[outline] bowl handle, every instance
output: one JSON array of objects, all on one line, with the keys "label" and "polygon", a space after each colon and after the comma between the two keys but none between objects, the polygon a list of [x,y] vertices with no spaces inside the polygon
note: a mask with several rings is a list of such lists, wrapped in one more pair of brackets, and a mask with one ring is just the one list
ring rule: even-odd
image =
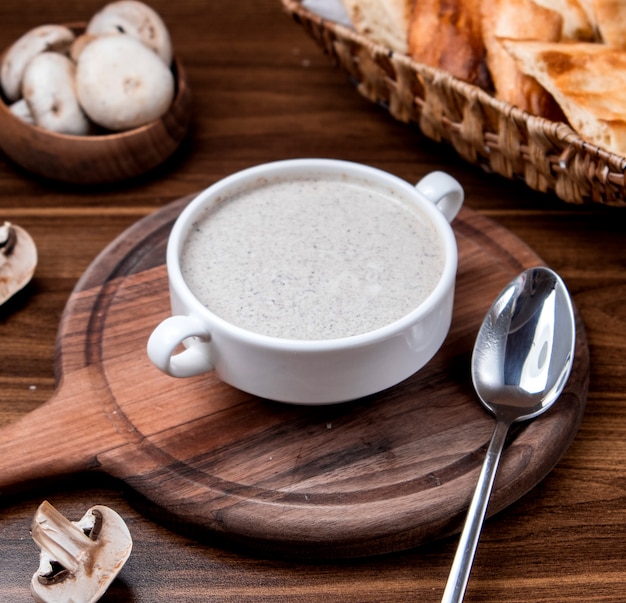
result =
[{"label": "bowl handle", "polygon": [[[153,364],[163,372],[174,377],[189,377],[213,370],[213,365],[210,359],[210,350],[209,343],[211,335],[207,327],[198,319],[190,315],[175,315],[163,320],[153,331],[148,341],[147,348],[148,355]],[[181,345],[186,345],[186,350],[176,353],[176,348]]]},{"label": "bowl handle", "polygon": [[422,178],[415,186],[420,193],[437,206],[449,223],[455,218],[463,203],[464,199],[464,191],[459,182],[447,173],[440,171],[433,171]]}]

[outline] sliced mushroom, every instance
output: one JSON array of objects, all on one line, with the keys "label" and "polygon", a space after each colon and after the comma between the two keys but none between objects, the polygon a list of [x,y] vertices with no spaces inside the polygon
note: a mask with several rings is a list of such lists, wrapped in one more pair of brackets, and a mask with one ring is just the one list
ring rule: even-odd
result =
[{"label": "sliced mushroom", "polygon": [[100,599],[123,566],[131,553],[132,539],[125,522],[116,512],[105,506],[97,505],[89,509],[79,522],[70,522],[48,502],[44,501],[37,510],[31,526],[32,537],[41,549],[39,567],[31,581],[31,594],[38,603],[66,603],[72,601],[84,603],[93,603]]},{"label": "sliced mushroom", "polygon": [[0,227],[0,305],[26,286],[33,276],[37,263],[37,251],[34,241],[24,229],[5,221]]},{"label": "sliced mushroom", "polygon": [[149,49],[137,39],[125,34],[119,35],[101,36],[89,43],[83,50],[79,57],[76,74],[76,88],[79,102],[85,112],[92,121],[108,129],[118,131],[140,126],[159,117],[167,111],[174,97],[174,77],[169,68]]},{"label": "sliced mushroom", "polygon": [[13,102],[20,99],[23,74],[26,66],[32,58],[41,53],[46,51],[65,52],[69,47],[74,39],[74,34],[69,28],[59,25],[42,25],[29,31],[19,38],[7,51],[3,59],[0,69],[0,81],[4,94],[8,101]]},{"label": "sliced mushroom", "polygon": [[53,52],[44,52],[39,54],[29,62],[24,73],[22,89],[24,98],[27,102],[36,124],[48,130],[60,133],[79,135],[86,135],[89,130],[89,122],[80,107],[77,99],[74,80],[76,68],[74,64],[67,56]]},{"label": "sliced mushroom", "polygon": [[92,17],[86,28],[86,33],[96,35],[111,33],[125,33],[140,40],[159,55],[169,68],[173,57],[172,46],[168,29],[158,13],[145,4],[136,0],[120,0],[108,4]]}]

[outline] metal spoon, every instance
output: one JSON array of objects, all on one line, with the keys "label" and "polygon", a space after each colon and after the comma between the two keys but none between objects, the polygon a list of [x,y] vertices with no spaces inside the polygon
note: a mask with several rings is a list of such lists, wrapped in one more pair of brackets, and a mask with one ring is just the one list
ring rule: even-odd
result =
[{"label": "metal spoon", "polygon": [[472,376],[474,387],[483,405],[495,415],[496,425],[478,480],[441,603],[459,602],[463,600],[497,468],[507,434],[513,423],[534,418],[548,409],[558,398],[569,376],[574,355],[575,339],[575,323],[572,303],[566,287],[560,277],[548,268],[538,267],[524,271],[501,292],[489,310],[479,331],[472,355]]}]

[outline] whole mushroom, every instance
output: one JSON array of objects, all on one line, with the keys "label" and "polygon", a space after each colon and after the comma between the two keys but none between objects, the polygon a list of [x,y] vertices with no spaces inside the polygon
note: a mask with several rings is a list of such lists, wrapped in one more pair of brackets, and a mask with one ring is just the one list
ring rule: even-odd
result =
[{"label": "whole mushroom", "polygon": [[24,98],[21,99],[13,103],[9,108],[10,112],[23,121],[31,125],[35,125],[35,120],[33,115],[28,104]]},{"label": "whole mushroom", "polygon": [[22,78],[27,65],[34,57],[40,53],[47,51],[64,52],[69,48],[75,37],[73,32],[67,27],[60,25],[42,25],[27,32],[16,41],[7,51],[0,67],[0,82],[5,96],[10,103],[16,101],[21,97]]},{"label": "whole mushroom", "polygon": [[75,90],[74,79],[76,69],[74,63],[65,55],[53,52],[44,52],[39,54],[28,63],[23,77],[22,90],[24,99],[36,124],[48,130],[60,133],[76,135],[86,135],[89,130],[89,123],[78,102]]},{"label": "whole mushroom", "polygon": [[138,39],[159,55],[167,66],[171,65],[173,55],[172,46],[168,29],[158,13],[142,2],[135,0],[120,0],[108,4],[92,17],[86,28],[86,34],[91,35],[112,34],[123,33]]},{"label": "whole mushroom", "polygon": [[167,111],[174,97],[175,87],[173,74],[166,64],[151,50],[136,38],[125,34],[99,36],[87,44],[78,57],[75,82],[78,100],[82,108],[91,120],[102,127],[115,131],[123,130],[139,126],[159,117]]}]

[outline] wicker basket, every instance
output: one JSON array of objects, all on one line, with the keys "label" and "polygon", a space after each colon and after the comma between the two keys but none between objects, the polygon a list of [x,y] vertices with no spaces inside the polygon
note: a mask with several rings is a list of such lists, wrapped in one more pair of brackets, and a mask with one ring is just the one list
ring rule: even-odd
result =
[{"label": "wicker basket", "polygon": [[416,63],[406,56],[397,54],[340,24],[326,20],[303,7],[300,0],[281,0],[286,10],[356,83],[358,91],[369,100],[384,105],[393,117],[405,123],[415,123],[424,135],[436,141],[449,143],[461,157],[491,173],[496,173],[510,179],[523,179],[530,188],[543,192],[552,192],[566,202],[579,204],[593,202],[616,206],[626,206],[625,170],[626,158],[608,152],[583,140],[568,125],[533,116],[510,104],[497,100],[478,87],[463,82],[440,70]]}]

